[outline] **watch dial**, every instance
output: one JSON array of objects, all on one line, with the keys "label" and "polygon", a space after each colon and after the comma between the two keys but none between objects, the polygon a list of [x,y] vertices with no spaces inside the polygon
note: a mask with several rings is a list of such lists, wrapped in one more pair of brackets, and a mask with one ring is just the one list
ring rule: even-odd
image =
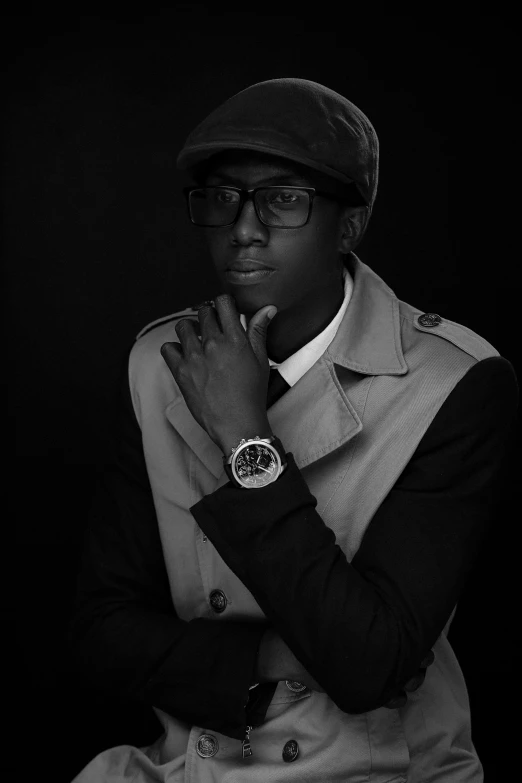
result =
[{"label": "watch dial", "polygon": [[235,466],[237,474],[243,482],[252,486],[261,486],[272,480],[272,477],[277,473],[278,463],[272,451],[264,446],[256,444],[252,444],[242,450],[237,459]]}]

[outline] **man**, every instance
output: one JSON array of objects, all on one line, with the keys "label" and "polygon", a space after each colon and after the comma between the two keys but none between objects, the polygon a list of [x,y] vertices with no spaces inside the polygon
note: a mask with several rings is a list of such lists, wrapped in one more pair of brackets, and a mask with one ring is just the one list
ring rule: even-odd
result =
[{"label": "man", "polygon": [[484,776],[472,739],[465,681],[447,638],[448,627],[492,514],[496,478],[518,402],[513,367],[487,342],[466,327],[403,303],[354,252],[368,226],[378,180],[378,142],[372,124],[351,102],[320,84],[299,79],[276,79],[251,86],[220,106],[190,134],[177,162],[194,177],[185,192],[190,219],[204,234],[222,289],[214,300],[155,321],[142,330],[131,350],[124,378],[116,450],[95,504],[71,635],[79,661],[95,682],[153,706],[166,731],[150,748],[122,746],[102,752],[78,776],[75,781],[347,781],[482,781]]}]

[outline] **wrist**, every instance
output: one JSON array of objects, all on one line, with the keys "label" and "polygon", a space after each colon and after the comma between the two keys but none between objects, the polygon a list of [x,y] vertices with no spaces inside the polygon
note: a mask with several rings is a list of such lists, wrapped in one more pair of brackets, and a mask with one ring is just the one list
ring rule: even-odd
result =
[{"label": "wrist", "polygon": [[260,682],[277,681],[274,670],[274,642],[275,632],[270,628],[265,631],[262,637],[259,647],[254,674],[254,682]]},{"label": "wrist", "polygon": [[287,681],[301,684],[312,690],[325,693],[323,688],[307,671],[280,636],[273,628],[268,628],[263,635],[259,646],[254,675],[255,683]]},{"label": "wrist", "polygon": [[254,677],[256,682],[263,682],[287,680],[298,680],[306,672],[282,638],[274,629],[269,628],[264,633],[259,647]]},{"label": "wrist", "polygon": [[213,439],[227,458],[230,456],[232,449],[235,449],[243,439],[247,440],[258,436],[261,438],[269,438],[274,435],[267,420],[266,422],[248,423],[243,426],[228,430],[222,434],[217,436]]}]

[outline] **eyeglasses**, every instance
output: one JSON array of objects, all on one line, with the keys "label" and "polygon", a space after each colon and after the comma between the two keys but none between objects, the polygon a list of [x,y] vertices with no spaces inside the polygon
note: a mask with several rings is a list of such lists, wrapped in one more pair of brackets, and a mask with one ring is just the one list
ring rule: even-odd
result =
[{"label": "eyeglasses", "polygon": [[187,188],[182,189],[186,198],[190,220],[195,225],[207,227],[221,227],[234,224],[238,218],[245,202],[252,199],[258,220],[266,226],[285,229],[302,227],[309,221],[315,195],[321,195],[336,199],[334,195],[309,187],[280,186],[260,187],[248,190],[229,186],[211,186],[213,187]]}]

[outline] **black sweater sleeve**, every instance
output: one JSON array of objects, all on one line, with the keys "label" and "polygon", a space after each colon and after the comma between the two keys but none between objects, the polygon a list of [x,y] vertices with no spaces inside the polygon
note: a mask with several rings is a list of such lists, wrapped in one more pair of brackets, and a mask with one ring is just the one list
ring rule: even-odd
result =
[{"label": "black sweater sleeve", "polygon": [[494,519],[496,481],[516,414],[518,389],[512,365],[503,357],[492,357],[476,363],[454,388],[434,418],[403,473],[376,512],[352,561],[348,562],[330,530],[315,510],[316,501],[289,452],[287,470],[277,481],[259,491],[244,491],[229,482],[191,507],[192,514],[227,563],[255,597],[261,608],[295,655],[343,711],[358,714],[385,705],[417,671],[420,664],[440,634],[460,596],[490,522]]},{"label": "black sweater sleeve", "polygon": [[130,395],[126,360],[122,375],[121,391],[114,405],[115,428],[111,453],[100,475],[91,509],[78,582],[77,596],[69,634],[74,667],[94,686],[113,693],[121,698],[136,700],[159,708],[181,720],[242,739],[247,721],[245,706],[248,701],[259,646],[266,624],[242,622],[215,622],[210,619],[195,619],[187,623],[177,617],[172,601],[149,480],[142,449],[141,431],[136,419]]}]

